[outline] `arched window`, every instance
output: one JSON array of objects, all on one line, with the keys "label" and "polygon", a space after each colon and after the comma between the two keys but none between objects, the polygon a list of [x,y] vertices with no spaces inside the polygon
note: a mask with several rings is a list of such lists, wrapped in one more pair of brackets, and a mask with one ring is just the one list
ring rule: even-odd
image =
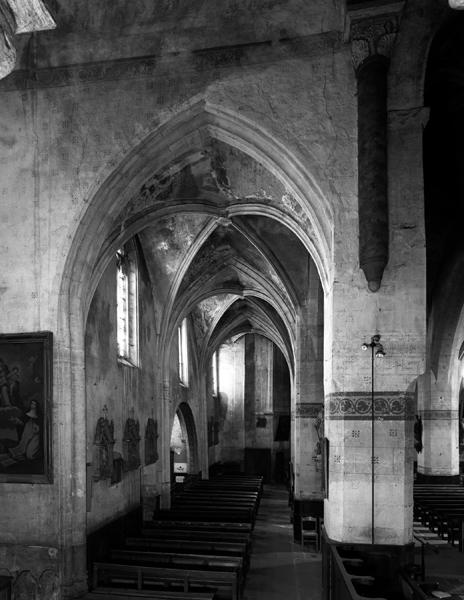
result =
[{"label": "arched window", "polygon": [[215,351],[212,356],[211,364],[212,372],[212,379],[213,395],[218,397],[219,393],[218,369],[218,356],[217,351]]},{"label": "arched window", "polygon": [[116,252],[117,264],[117,336],[118,358],[120,362],[134,366],[138,366],[138,279],[137,258],[135,245],[130,242],[121,249]]},{"label": "arched window", "polygon": [[184,318],[178,330],[178,354],[179,376],[180,381],[186,386],[188,386],[189,377],[188,376],[188,343],[187,320],[188,319]]}]

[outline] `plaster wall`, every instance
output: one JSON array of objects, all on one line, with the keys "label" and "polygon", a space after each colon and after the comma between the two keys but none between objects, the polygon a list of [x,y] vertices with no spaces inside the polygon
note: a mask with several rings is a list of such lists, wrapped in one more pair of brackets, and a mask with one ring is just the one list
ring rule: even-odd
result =
[{"label": "plaster wall", "polygon": [[[290,410],[288,369],[282,378],[286,368],[283,357],[280,353],[278,365],[274,368],[275,349],[271,341],[259,335],[248,334],[234,343],[230,342],[222,345],[219,351],[219,406],[220,420],[219,437],[219,457],[224,462],[232,461],[239,462],[243,469],[244,448],[266,448],[270,450],[273,462],[277,451],[288,452],[289,443],[284,441],[274,441],[278,415],[283,414],[289,415]],[[280,393],[277,404],[279,410],[275,412],[274,397],[275,389]],[[215,456],[210,452],[210,460]]]},{"label": "plaster wall", "polygon": [[243,450],[245,446],[244,407],[245,355],[245,338],[241,337],[237,341],[224,344],[219,348],[218,357],[219,383],[219,442],[218,449],[219,459],[223,462],[233,461],[238,462],[243,466]]},{"label": "plaster wall", "polygon": [[[125,421],[130,417],[139,422],[140,434],[139,450],[142,466],[145,462],[144,449],[145,428],[148,417],[160,422],[160,406],[155,397],[155,388],[154,366],[157,361],[153,304],[150,281],[147,272],[139,262],[139,351],[140,365],[135,367],[122,364],[117,358],[116,263],[114,259],[108,266],[94,295],[87,320],[86,337],[86,358],[87,428],[86,432],[87,450],[86,463],[95,467],[96,451],[94,440],[97,421],[106,405],[109,420],[114,422],[114,451],[124,456],[123,442]],[[109,480],[95,481],[87,490],[88,500],[87,529],[89,533],[130,510],[140,503],[142,478],[146,469],[156,479],[161,467],[159,460],[153,465],[124,473],[121,482],[111,485]]]}]

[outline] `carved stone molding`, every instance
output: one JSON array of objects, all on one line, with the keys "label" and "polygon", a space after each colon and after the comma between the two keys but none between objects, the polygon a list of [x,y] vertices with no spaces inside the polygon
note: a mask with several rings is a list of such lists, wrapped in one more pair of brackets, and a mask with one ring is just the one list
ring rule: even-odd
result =
[{"label": "carved stone molding", "polygon": [[1,90],[44,88],[79,85],[86,85],[91,82],[108,81],[116,81],[124,79],[145,79],[147,87],[151,93],[156,87],[155,79],[163,80],[166,89],[176,89],[180,81],[173,76],[173,72],[180,70],[192,82],[198,81],[198,72],[208,71],[213,63],[215,69],[223,71],[239,66],[269,63],[295,56],[304,56],[315,57],[338,50],[343,44],[338,31],[300,38],[298,43],[284,42],[274,45],[250,45],[245,51],[224,53],[222,49],[210,49],[199,52],[173,53],[163,55],[112,60],[45,68],[17,70],[1,85]]},{"label": "carved stone molding", "polygon": [[391,55],[391,51],[399,28],[399,18],[398,14],[390,14],[386,15],[379,15],[352,21],[350,35],[351,39],[352,57],[355,70],[358,70],[361,65],[368,59],[375,56],[382,56],[389,59]]},{"label": "carved stone molding", "polygon": [[[372,405],[372,397],[370,392],[347,392],[345,393],[337,393],[331,394],[327,397],[325,410],[327,419],[335,420],[339,419],[354,420],[370,420],[372,417],[371,409]],[[387,392],[375,392],[374,399],[374,418],[380,420],[410,420],[414,419],[415,411],[415,398],[414,394],[405,392],[385,391]]]},{"label": "carved stone molding", "polygon": [[158,450],[158,426],[157,421],[153,420],[152,418],[148,418],[145,430],[145,465],[153,464],[157,461],[159,457]]},{"label": "carved stone molding", "polygon": [[141,463],[140,456],[140,431],[139,422],[132,418],[128,418],[125,425],[124,432],[123,443],[124,465],[124,471],[128,471],[133,470],[139,467]]}]

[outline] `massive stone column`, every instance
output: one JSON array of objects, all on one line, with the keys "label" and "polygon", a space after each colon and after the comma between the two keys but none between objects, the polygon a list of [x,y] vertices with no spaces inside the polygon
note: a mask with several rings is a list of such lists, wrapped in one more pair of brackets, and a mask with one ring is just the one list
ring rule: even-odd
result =
[{"label": "massive stone column", "polygon": [[[386,63],[393,38],[397,16],[380,14],[356,23],[353,33],[355,66],[364,81],[358,83],[364,91],[358,100],[377,103],[376,107],[360,109],[358,116],[372,119],[368,127],[383,136],[373,157],[382,155],[382,160],[372,165],[372,169],[388,168],[387,173],[371,183],[378,184],[384,196],[382,210],[389,210],[384,220],[373,225],[384,227],[389,246],[389,260],[383,272],[381,287],[363,285],[362,275],[353,271],[357,248],[347,231],[355,237],[355,211],[341,218],[340,229],[335,241],[336,249],[334,283],[326,298],[326,312],[332,326],[326,331],[325,432],[329,446],[327,465],[328,493],[325,503],[325,525],[329,538],[341,542],[398,547],[406,546],[412,542],[412,497],[414,446],[415,389],[417,376],[423,371],[425,352],[425,263],[422,172],[421,163],[421,119],[413,110],[391,110],[386,100]],[[382,343],[387,356],[376,359],[376,347],[370,347],[372,341]],[[359,169],[368,168],[369,162],[358,161]],[[364,225],[359,215],[360,237]],[[362,351],[363,341],[367,343],[367,352]]]}]

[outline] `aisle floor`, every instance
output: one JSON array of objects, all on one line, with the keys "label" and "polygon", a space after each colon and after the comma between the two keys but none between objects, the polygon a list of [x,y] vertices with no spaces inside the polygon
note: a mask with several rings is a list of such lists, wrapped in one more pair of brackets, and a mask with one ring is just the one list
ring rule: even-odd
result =
[{"label": "aisle floor", "polygon": [[284,487],[265,486],[253,536],[253,549],[250,568],[245,585],[243,600],[321,600],[321,555],[312,551],[313,547],[307,546],[304,552],[301,545],[293,542],[293,527],[290,521],[290,511],[287,503],[288,493]]}]

